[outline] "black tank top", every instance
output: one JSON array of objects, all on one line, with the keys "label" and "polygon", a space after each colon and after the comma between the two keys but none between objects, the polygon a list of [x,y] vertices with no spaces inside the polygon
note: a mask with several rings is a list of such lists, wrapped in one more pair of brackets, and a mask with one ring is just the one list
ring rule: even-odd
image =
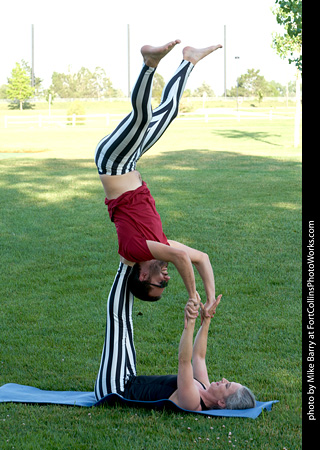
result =
[{"label": "black tank top", "polygon": [[[153,401],[167,399],[177,390],[177,375],[165,375],[163,376],[131,376],[126,384],[124,394],[123,396],[128,399],[146,401]],[[202,410],[208,410],[211,409],[207,407],[200,396],[200,403]],[[206,387],[199,380],[195,380],[200,383],[206,391]]]},{"label": "black tank top", "polygon": [[124,396],[125,398],[135,400],[150,401],[154,401],[164,399],[168,399],[177,389],[177,375],[167,375],[163,376],[131,376],[125,387]]}]

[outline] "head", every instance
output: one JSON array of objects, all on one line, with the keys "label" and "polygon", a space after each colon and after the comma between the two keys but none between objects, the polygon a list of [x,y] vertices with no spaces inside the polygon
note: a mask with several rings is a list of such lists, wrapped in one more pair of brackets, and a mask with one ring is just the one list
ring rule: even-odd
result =
[{"label": "head", "polygon": [[211,383],[209,390],[213,409],[233,409],[231,410],[254,408],[256,403],[254,395],[251,390],[244,386],[238,383],[230,382],[224,378],[218,382]]},{"label": "head", "polygon": [[145,301],[156,301],[160,299],[162,294],[170,279],[167,268],[168,264],[167,262],[152,260],[134,264],[128,280],[128,285],[129,289],[135,297]]}]

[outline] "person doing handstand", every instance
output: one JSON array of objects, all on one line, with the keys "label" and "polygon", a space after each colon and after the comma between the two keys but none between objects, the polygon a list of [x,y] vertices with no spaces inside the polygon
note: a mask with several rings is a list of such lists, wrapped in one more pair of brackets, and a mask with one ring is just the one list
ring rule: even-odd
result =
[{"label": "person doing handstand", "polygon": [[[210,307],[206,307],[201,303],[198,295],[198,303],[188,299],[185,309],[187,317],[187,323],[182,333],[179,346],[178,375],[151,375],[147,376],[141,375],[131,375],[126,379],[118,379],[118,384],[113,386],[109,393],[114,392],[127,399],[152,402],[159,400],[168,399],[183,409],[194,411],[203,411],[213,409],[246,409],[255,407],[255,398],[250,389],[236,382],[230,382],[224,378],[220,381],[210,383],[207,370],[206,359],[208,333],[211,320],[221,299],[221,294]],[[193,344],[194,329],[200,305],[201,307],[201,324]],[[106,356],[111,367],[114,354],[110,353]],[[110,323],[118,321],[117,311],[110,319]],[[108,378],[107,383],[110,388],[113,384],[113,380]],[[133,300],[127,305],[131,313]]]},{"label": "person doing handstand", "polygon": [[[143,300],[155,301],[159,299],[170,278],[168,274],[167,263],[171,262],[176,266],[183,280],[188,292],[190,304],[199,302],[192,265],[194,264],[202,279],[206,295],[205,311],[210,315],[210,309],[215,303],[215,285],[213,272],[208,255],[202,252],[166,238],[163,231],[160,217],[156,210],[154,200],[136,168],[137,161],[161,136],[178,113],[179,102],[189,75],[196,63],[209,54],[221,47],[220,45],[199,49],[188,47],[183,48],[183,60],[174,75],[165,87],[159,107],[152,111],[151,104],[152,81],[155,70],[162,58],[181,41],[177,40],[160,47],[143,46],[141,50],[144,62],[141,72],[132,92],[132,102],[133,110],[118,126],[112,133],[101,140],[96,148],[95,160],[105,192],[109,214],[117,229],[120,259],[119,267],[108,297],[106,331],[100,366],[95,385],[95,395],[98,400],[112,392],[123,393],[130,377],[136,376],[136,355],[133,336],[132,309],[135,296]],[[190,316],[186,307],[185,318],[185,327]]]},{"label": "person doing handstand", "polygon": [[194,264],[202,279],[209,304],[215,297],[214,275],[208,255],[173,240],[168,240],[162,229],[161,219],[156,209],[154,200],[147,186],[136,169],[137,160],[154,145],[178,114],[179,103],[188,78],[194,66],[205,57],[222,46],[220,45],[199,49],[188,47],[183,48],[183,59],[174,75],[164,88],[160,105],[152,111],[151,102],[152,84],[155,71],[162,58],[181,41],[175,40],[161,47],[143,46],[141,50],[143,58],[143,67],[131,94],[132,111],[116,128],[112,133],[105,137],[98,143],[95,153],[95,161],[106,196],[105,200],[111,221],[115,222],[118,238],[120,260],[126,266],[132,267],[129,279],[129,290],[138,298],[142,300],[154,301],[159,299],[170,278],[167,267],[169,262],[174,264],[182,278],[191,300],[196,298],[196,287],[193,269]]}]

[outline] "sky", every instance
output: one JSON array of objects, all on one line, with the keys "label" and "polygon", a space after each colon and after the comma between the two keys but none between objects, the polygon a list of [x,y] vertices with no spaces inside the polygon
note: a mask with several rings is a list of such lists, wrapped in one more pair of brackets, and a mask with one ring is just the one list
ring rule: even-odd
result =
[{"label": "sky", "polygon": [[[34,65],[35,75],[43,80],[42,86],[46,88],[50,87],[52,72],[77,72],[82,66],[94,71],[96,67],[103,67],[114,88],[122,90],[125,96],[134,83],[142,64],[140,49],[143,44],[161,45],[175,39],[181,39],[181,43],[161,61],[157,71],[167,80],[179,64],[184,46],[204,47],[221,43],[224,47],[200,62],[189,79],[187,87],[193,90],[205,82],[210,85],[216,96],[224,95],[225,81],[227,90],[236,85],[236,78],[250,69],[259,70],[268,82],[274,80],[284,85],[295,78],[294,66],[281,59],[272,48],[272,32],[283,32],[271,10],[276,0],[192,0],[162,0],[158,1],[144,0],[93,0],[80,1],[70,0],[12,0],[2,7],[2,23],[0,29],[0,85],[6,84],[16,63],[23,59],[32,65],[32,24],[34,28]],[[128,40],[131,45],[128,52]]]}]

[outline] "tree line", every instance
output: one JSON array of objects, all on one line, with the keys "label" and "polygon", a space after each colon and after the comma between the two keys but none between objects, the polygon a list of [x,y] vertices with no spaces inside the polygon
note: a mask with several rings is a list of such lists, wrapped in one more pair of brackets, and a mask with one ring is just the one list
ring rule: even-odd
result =
[{"label": "tree line", "polygon": [[0,87],[0,98],[11,100],[9,107],[22,109],[30,107],[29,99],[36,97],[40,97],[52,102],[57,98],[96,98],[100,99],[107,98],[124,97],[122,91],[114,88],[110,79],[106,75],[104,68],[97,67],[93,72],[83,66],[77,73],[65,73],[53,72],[50,86],[47,90],[42,87],[43,80],[41,78],[34,76],[34,83],[31,87],[31,70],[30,66],[24,59],[19,63],[17,62],[11,73],[11,77],[8,78],[8,83]]},{"label": "tree line", "polygon": [[[54,72],[52,75],[52,82],[49,89],[42,89],[42,81],[39,77],[34,77],[34,86],[31,86],[31,70],[28,63],[22,60],[21,63],[17,63],[13,69],[7,84],[0,87],[0,98],[12,100],[8,108],[15,108],[26,109],[31,107],[29,100],[35,97],[40,97],[52,102],[61,98],[95,98],[100,99],[125,97],[122,91],[113,87],[111,80],[107,77],[104,69],[97,67],[93,72],[83,66],[77,73],[62,73]],[[265,97],[272,97],[295,96],[295,83],[291,82],[286,87],[274,81],[269,82],[261,75],[259,70],[252,69],[248,69],[248,71],[240,76],[237,81],[237,85],[227,91],[227,97],[254,97],[258,99]],[[189,90],[185,91],[185,96],[194,97],[216,97],[215,93],[212,88],[205,82],[193,91]],[[160,100],[162,91],[165,84],[164,78],[157,72],[154,79],[152,96],[156,101]]]}]

